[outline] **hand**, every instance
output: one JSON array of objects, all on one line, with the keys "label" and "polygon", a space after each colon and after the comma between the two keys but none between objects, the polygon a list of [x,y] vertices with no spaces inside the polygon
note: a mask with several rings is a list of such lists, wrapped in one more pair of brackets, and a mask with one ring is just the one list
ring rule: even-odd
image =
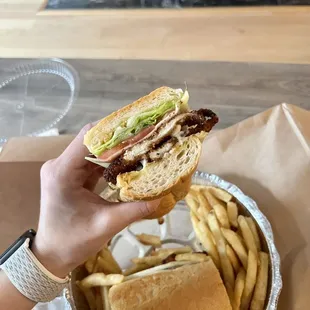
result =
[{"label": "hand", "polygon": [[64,277],[77,266],[85,261],[91,256],[96,254],[113,236],[131,223],[144,217],[155,211],[160,202],[159,200],[151,202],[109,203],[92,191],[101,177],[104,168],[89,162],[83,158],[90,153],[83,144],[83,136],[92,126],[87,124],[62,154],[57,158],[46,162],[41,169],[41,206],[38,230],[32,249],[39,260],[49,271],[60,277]]}]

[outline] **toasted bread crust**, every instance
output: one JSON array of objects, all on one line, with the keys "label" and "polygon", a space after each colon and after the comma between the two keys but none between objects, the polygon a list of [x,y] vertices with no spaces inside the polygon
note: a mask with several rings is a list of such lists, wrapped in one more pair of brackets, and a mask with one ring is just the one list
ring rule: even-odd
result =
[{"label": "toasted bread crust", "polygon": [[[134,171],[122,174],[117,177],[117,187],[119,190],[119,197],[121,201],[155,200],[162,197],[162,201],[156,211],[147,217],[149,219],[161,217],[171,211],[171,210],[179,200],[184,199],[189,190],[192,176],[196,169],[199,161],[202,145],[201,139],[203,139],[205,135],[198,134],[198,137],[194,135],[184,139],[184,143],[173,149],[172,155],[163,158],[159,161],[149,164],[153,165],[150,171],[144,169],[140,171]],[[180,158],[181,162],[175,162],[174,160],[180,152],[186,150],[185,145],[190,146],[192,152],[190,155],[189,163],[184,163],[188,157],[185,152]],[[167,182],[162,186],[158,186],[154,183],[150,183],[154,171],[160,171],[158,183],[160,184],[162,180],[169,178]],[[165,171],[161,168],[167,166],[169,176],[165,175]],[[146,182],[141,184],[140,178]],[[154,189],[150,190],[150,189],[154,184]],[[182,168],[179,173],[179,167]],[[134,181],[138,180],[138,184]]]},{"label": "toasted bread crust", "polygon": [[222,281],[219,273],[211,259],[206,262],[180,267],[174,270],[166,271],[153,274],[145,277],[132,280],[113,286],[110,290],[109,295],[112,310],[156,310],[160,309],[179,310],[231,310],[232,308],[225,288]]},{"label": "toasted bread crust", "polygon": [[140,113],[153,107],[155,107],[161,103],[161,100],[157,100],[160,98],[168,98],[177,95],[177,90],[164,86],[153,91],[149,94],[122,108],[116,111],[104,118],[96,125],[87,132],[84,137],[84,145],[88,148],[90,152],[93,152],[95,146],[100,145],[110,139],[116,127],[133,115]]},{"label": "toasted bread crust", "polygon": [[159,218],[169,213],[174,207],[177,202],[185,198],[185,197],[189,191],[191,185],[191,181],[192,175],[195,172],[196,166],[192,173],[185,178],[180,179],[178,183],[174,186],[171,189],[170,193],[163,197],[162,198],[158,207],[155,212],[144,218],[148,219],[152,219]]},{"label": "toasted bread crust", "polygon": [[[202,147],[201,141],[194,135],[184,138],[184,142],[177,147],[172,148],[172,155],[167,156],[156,162],[147,163],[145,168],[139,171],[132,171],[118,175],[116,187],[120,189],[120,201],[153,200],[163,197],[170,193],[172,189],[179,183],[182,184],[184,180],[190,178],[195,171],[198,164]],[[189,163],[185,164],[177,161],[173,162],[174,166],[173,168],[171,163],[172,159],[176,159],[180,151],[183,153],[182,157],[186,157],[184,149],[185,145],[190,146],[191,155],[194,155],[195,158],[190,158]],[[157,186],[157,184],[151,183],[152,177],[152,173],[159,172],[160,174],[158,175],[161,179],[155,181],[162,181],[163,175],[165,173],[169,175],[169,184],[165,185]],[[152,186],[152,190],[145,191],[147,184],[143,185],[144,188],[138,192],[137,184],[135,184],[136,179],[140,182],[144,176],[144,181],[148,182],[148,187]],[[182,173],[176,174],[181,163],[182,167]],[[182,193],[183,185],[176,188]],[[194,146],[196,150],[193,150]],[[165,170],[162,170],[164,166]],[[184,196],[181,193],[180,196]]]},{"label": "toasted bread crust", "polygon": [[[192,166],[188,167],[186,172],[172,179],[170,184],[156,195],[149,193],[144,193],[143,197],[131,189],[131,180],[143,172],[139,171],[133,171],[128,173],[122,174],[118,176],[118,183],[116,187],[106,189],[101,195],[105,199],[109,201],[137,201],[142,200],[147,201],[162,198],[160,203],[155,212],[146,217],[148,219],[158,218],[170,212],[178,201],[184,199],[188,192],[191,184],[191,179],[197,167],[201,150],[201,141],[198,139],[203,137],[199,134],[199,138],[195,136],[188,137],[187,139],[194,139],[199,148],[197,159]],[[164,161],[167,159],[161,159]]]}]

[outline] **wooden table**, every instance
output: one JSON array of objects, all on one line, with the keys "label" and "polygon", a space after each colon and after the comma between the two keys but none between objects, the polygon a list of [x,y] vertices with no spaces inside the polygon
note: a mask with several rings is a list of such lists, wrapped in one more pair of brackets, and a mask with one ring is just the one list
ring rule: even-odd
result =
[{"label": "wooden table", "polygon": [[[28,58],[55,57],[66,58],[79,71],[81,78],[81,89],[79,98],[67,117],[60,124],[60,128],[63,132],[74,133],[86,123],[100,118],[158,87],[164,85],[175,87],[183,87],[186,81],[191,95],[191,105],[195,108],[204,106],[212,108],[219,114],[221,121],[217,128],[227,127],[270,107],[285,102],[310,109],[310,7],[266,7],[177,9],[125,10],[44,10],[46,2],[42,0],[0,0],[0,57]],[[0,62],[2,68],[15,61],[7,59]]]},{"label": "wooden table", "polygon": [[248,62],[310,63],[310,6],[281,7],[209,8],[186,9],[116,10],[70,10],[50,11],[42,10],[45,5],[43,0],[0,0],[0,57],[50,57],[96,59],[194,60]]},{"label": "wooden table", "polygon": [[[96,120],[129,103],[159,86],[166,85],[173,87],[184,87],[186,81],[190,94],[190,104],[193,108],[208,107],[219,113],[220,122],[217,126],[218,129],[227,127],[273,106],[284,102],[310,109],[310,65],[281,64],[216,62],[178,61],[122,60],[79,60],[68,60],[79,72],[81,83],[79,98],[69,113],[59,125],[61,133],[75,133],[86,123]],[[6,67],[19,60],[13,59],[2,59],[0,63],[0,72]],[[43,82],[36,87],[44,89],[48,86]],[[49,98],[52,105],[56,98]],[[60,92],[58,96],[63,96]]]}]

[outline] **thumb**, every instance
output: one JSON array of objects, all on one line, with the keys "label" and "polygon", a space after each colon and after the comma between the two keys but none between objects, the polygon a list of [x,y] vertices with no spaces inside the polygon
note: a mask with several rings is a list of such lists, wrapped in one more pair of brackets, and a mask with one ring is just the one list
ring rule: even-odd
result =
[{"label": "thumb", "polygon": [[[161,198],[159,198],[159,199],[151,201],[146,201],[142,203],[131,203],[133,204],[130,211],[130,217],[135,221],[142,219],[155,212],[159,206],[161,201]],[[127,204],[123,207],[127,209]]]},{"label": "thumb", "polygon": [[140,220],[154,212],[158,207],[160,203],[161,199],[158,199],[153,201],[133,202],[123,203],[119,203],[111,205],[106,209],[105,208],[105,212],[109,214],[108,218],[109,218],[108,224],[109,228],[109,232],[113,235],[117,233],[132,223],[136,221]]}]

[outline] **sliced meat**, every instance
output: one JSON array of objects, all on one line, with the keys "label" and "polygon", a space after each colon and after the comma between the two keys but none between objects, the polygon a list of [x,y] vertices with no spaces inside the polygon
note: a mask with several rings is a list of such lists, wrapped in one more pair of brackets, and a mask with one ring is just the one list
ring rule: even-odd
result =
[{"label": "sliced meat", "polygon": [[218,121],[218,118],[216,114],[212,111],[208,109],[201,109],[197,111],[193,111],[183,119],[180,123],[183,126],[187,126],[187,131],[185,131],[185,136],[193,135],[202,131],[207,132],[209,132]]},{"label": "sliced meat", "polygon": [[109,166],[109,167],[104,170],[103,175],[106,181],[112,183],[112,184],[116,184],[116,179],[119,174],[126,173],[126,172],[138,170],[139,166],[141,166],[141,165],[140,161],[131,161],[131,162],[124,160],[122,156],[113,161]]},{"label": "sliced meat", "polygon": [[167,122],[174,117],[177,113],[177,111],[173,111],[168,113],[155,125],[151,126],[144,129],[135,136],[128,139],[111,149],[104,152],[97,158],[101,159],[104,162],[111,162],[115,159],[121,155],[128,149],[139,143],[150,136],[151,136],[154,131],[155,131],[165,123]]},{"label": "sliced meat", "polygon": [[209,132],[212,128],[218,121],[218,118],[214,112],[208,109],[199,109],[201,110],[176,115],[162,123],[160,127],[156,126],[153,132],[144,139],[130,148],[128,148],[124,154],[124,159],[131,161],[140,156],[146,153],[164,140],[165,140],[167,136],[169,137],[173,136],[177,128],[181,128],[183,126],[193,127],[187,130],[189,130],[189,132],[186,136],[202,131]]},{"label": "sliced meat", "polygon": [[131,161],[137,157],[142,155],[146,153],[151,149],[153,149],[155,145],[157,145],[161,143],[167,139],[167,137],[171,137],[177,126],[178,121],[182,119],[187,114],[182,114],[174,115],[170,118],[164,119],[160,125],[156,127],[152,133],[147,137],[132,147],[126,150],[124,154],[124,159]]},{"label": "sliced meat", "polygon": [[[161,159],[165,153],[169,152],[178,141],[176,137],[170,134],[175,134],[176,128],[178,128],[178,133],[182,133],[184,137],[198,133],[202,131],[209,132],[218,121],[218,117],[211,110],[205,109],[200,109],[200,110],[182,114],[177,116],[177,121],[175,121],[176,116],[167,123],[163,123],[161,128],[160,126],[148,136],[147,141],[144,140],[142,144],[145,146],[147,143],[148,149],[142,148],[140,146],[140,153],[136,151],[136,156],[132,157],[132,161],[127,159],[126,154],[120,156],[111,163],[109,167],[105,170],[103,175],[107,182],[116,184],[117,175],[136,170],[141,166],[141,162],[144,158],[148,161],[153,161]],[[162,135],[157,139],[155,133],[157,136],[162,133],[162,129],[168,134]],[[132,148],[139,149],[139,143]],[[168,130],[164,129],[168,126]]]},{"label": "sliced meat", "polygon": [[103,175],[106,181],[111,183],[116,184],[117,175],[122,174],[127,172],[139,170],[140,166],[142,168],[141,160],[153,161],[161,159],[165,153],[170,151],[172,148],[178,141],[175,137],[169,137],[169,140],[161,142],[160,145],[156,146],[155,149],[146,154],[140,156],[131,161],[126,160],[123,155],[116,159],[104,170]]},{"label": "sliced meat", "polygon": [[111,162],[122,154],[123,154],[126,149],[133,146],[134,145],[139,142],[154,130],[155,126],[151,126],[144,129],[134,136],[129,138],[113,148],[103,152],[98,158],[105,162]]},{"label": "sliced meat", "polygon": [[161,145],[157,146],[154,150],[150,151],[147,156],[150,161],[155,161],[161,159],[164,155],[164,154],[169,152],[178,141],[178,139],[174,137],[173,137],[166,141]]}]

